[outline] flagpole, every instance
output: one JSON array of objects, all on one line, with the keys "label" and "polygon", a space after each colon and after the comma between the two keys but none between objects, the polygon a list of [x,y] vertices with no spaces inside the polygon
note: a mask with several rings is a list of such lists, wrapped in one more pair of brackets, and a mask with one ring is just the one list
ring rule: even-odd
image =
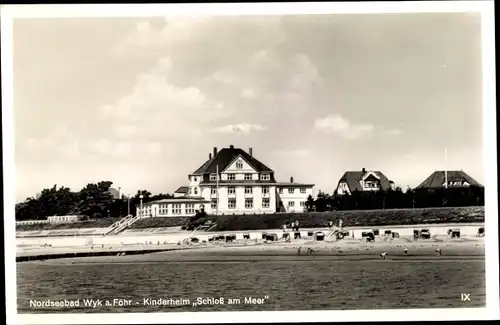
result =
[{"label": "flagpole", "polygon": [[219,169],[217,164],[216,166],[216,216],[218,216],[219,208]]},{"label": "flagpole", "polygon": [[448,187],[448,183],[447,170],[447,149],[445,146],[445,189],[449,188]]}]

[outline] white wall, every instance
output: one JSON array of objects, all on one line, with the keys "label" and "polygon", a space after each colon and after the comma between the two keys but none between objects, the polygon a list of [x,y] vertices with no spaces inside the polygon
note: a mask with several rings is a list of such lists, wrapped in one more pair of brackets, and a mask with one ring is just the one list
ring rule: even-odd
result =
[{"label": "white wall", "polygon": [[[305,208],[305,203],[309,195],[312,195],[313,190],[312,187],[290,187],[282,186],[283,190],[282,194],[278,194],[287,212],[303,212]],[[288,202],[294,202],[294,206],[289,208]],[[307,192],[301,193],[300,188],[305,188]],[[290,188],[294,189],[294,193],[289,193],[288,190]],[[300,202],[304,202],[304,206],[300,206]]]},{"label": "white wall", "polygon": [[[224,184],[219,186],[219,213],[229,214],[256,213],[274,213],[276,204],[275,186],[269,186],[269,193],[264,195],[262,192],[262,185],[252,185],[252,194],[245,194],[245,185],[235,185],[235,194],[228,195],[228,186]],[[216,199],[217,195],[211,193],[211,186],[202,187],[202,195],[207,200]],[[249,209],[245,208],[245,198],[253,198],[253,208]],[[236,198],[236,209],[229,209],[228,206],[229,198]],[[269,198],[270,200],[269,208],[262,208],[262,198]],[[215,213],[216,209],[211,209],[211,213]]]}]

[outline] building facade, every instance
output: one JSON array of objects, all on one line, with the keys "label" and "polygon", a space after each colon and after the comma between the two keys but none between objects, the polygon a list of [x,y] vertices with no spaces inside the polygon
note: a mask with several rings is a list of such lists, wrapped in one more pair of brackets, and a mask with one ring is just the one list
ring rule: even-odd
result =
[{"label": "building facade", "polygon": [[395,189],[395,185],[393,181],[389,180],[383,173],[379,171],[375,171],[367,170],[364,168],[360,171],[346,171],[339,181],[338,185],[336,190],[338,195],[350,194],[355,191],[375,191],[384,190]]},{"label": "building facade", "polygon": [[[182,186],[176,191],[174,199],[164,200],[153,202],[143,205],[143,209],[139,213],[143,216],[185,216],[194,215],[196,211],[202,209],[208,214],[226,215],[231,214],[263,214],[279,212],[304,212],[307,197],[312,194],[314,184],[307,184],[295,183],[292,177],[289,182],[277,182],[274,175],[274,171],[254,157],[252,148],[247,152],[232,145],[219,151],[215,148],[202,165],[188,176],[188,186]],[[159,213],[159,204],[164,204],[163,213]],[[174,209],[174,205],[181,208]]]},{"label": "building facade", "polygon": [[179,197],[181,198],[165,199],[151,202],[143,203],[141,210],[141,205],[137,205],[137,215],[140,217],[185,217],[194,216],[199,211],[206,211],[206,208],[209,203],[209,201],[199,198]]}]

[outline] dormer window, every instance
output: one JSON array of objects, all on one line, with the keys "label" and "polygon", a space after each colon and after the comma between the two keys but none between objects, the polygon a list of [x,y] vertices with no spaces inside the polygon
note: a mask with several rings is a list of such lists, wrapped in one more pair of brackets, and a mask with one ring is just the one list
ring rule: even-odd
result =
[{"label": "dormer window", "polygon": [[266,181],[270,180],[270,174],[261,174],[261,180],[265,180]]},{"label": "dormer window", "polygon": [[228,180],[235,180],[235,174],[228,174]]},{"label": "dormer window", "polygon": [[239,159],[236,163],[236,168],[238,169],[242,169],[243,167],[243,162],[240,160]]},{"label": "dormer window", "polygon": [[216,181],[217,179],[217,175],[215,174],[210,174],[210,181]]}]

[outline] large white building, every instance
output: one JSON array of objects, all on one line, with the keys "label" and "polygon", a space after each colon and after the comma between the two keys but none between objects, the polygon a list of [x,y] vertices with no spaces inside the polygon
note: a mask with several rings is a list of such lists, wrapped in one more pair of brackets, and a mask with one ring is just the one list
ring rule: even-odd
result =
[{"label": "large white building", "polygon": [[219,151],[215,148],[204,163],[192,173],[188,175],[189,183],[187,188],[183,186],[177,190],[175,198],[146,203],[142,210],[138,209],[139,215],[164,217],[173,216],[188,216],[193,215],[199,210],[203,210],[208,214],[242,214],[288,212],[303,212],[305,208],[305,203],[309,195],[312,195],[314,184],[295,183],[292,178],[287,182],[276,182],[274,175],[274,171],[265,165],[254,157],[252,148],[247,152],[232,145]]}]

